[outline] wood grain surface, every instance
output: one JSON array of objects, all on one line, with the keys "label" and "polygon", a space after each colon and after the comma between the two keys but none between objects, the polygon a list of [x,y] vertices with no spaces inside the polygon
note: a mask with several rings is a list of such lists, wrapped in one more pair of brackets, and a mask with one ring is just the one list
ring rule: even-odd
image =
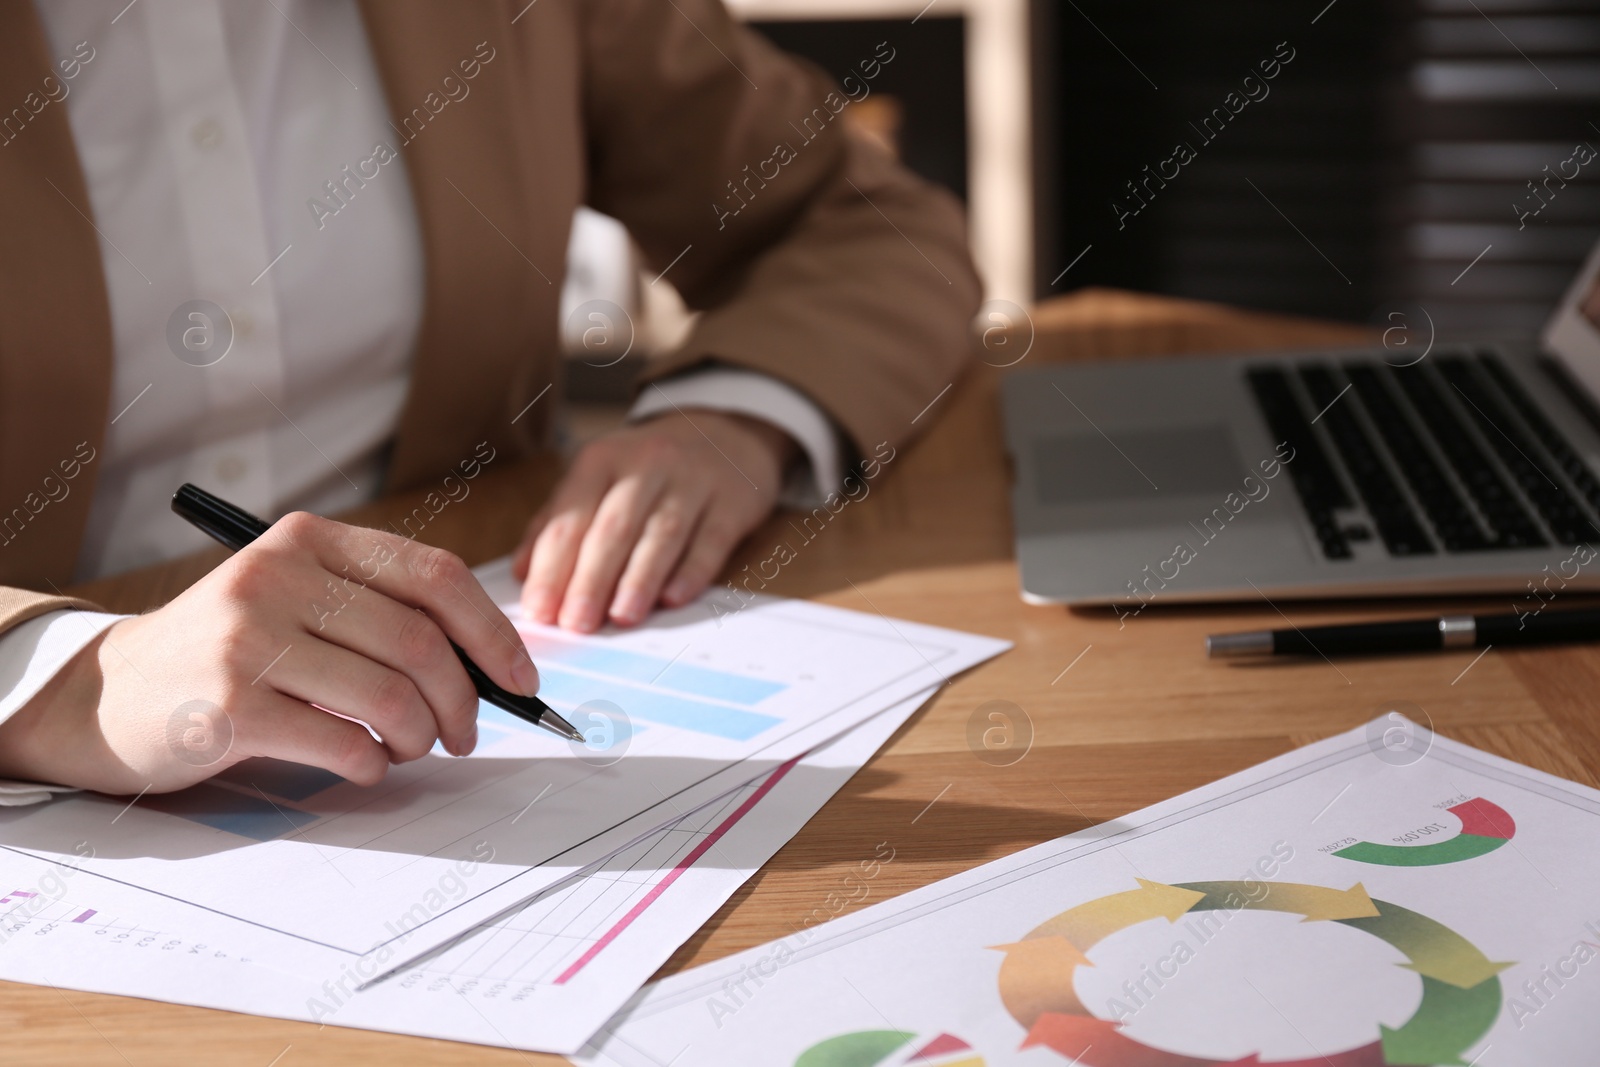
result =
[{"label": "wood grain surface", "polygon": [[[1154,606],[1123,626],[1111,612],[1025,605],[1019,598],[1007,503],[1009,477],[1000,437],[996,387],[1004,369],[981,364],[930,404],[927,435],[897,455],[866,498],[849,504],[773,581],[767,591],[997,636],[1016,642],[1014,651],[950,681],[839,794],[669,961],[663,975],[781,936],[843,886],[844,874],[886,841],[896,850],[856,909],[1040,842],[1127,813],[1369,719],[1388,701],[1409,700],[1446,736],[1590,785],[1600,770],[1600,717],[1592,711],[1600,682],[1600,656],[1584,646],[1477,655],[1473,650],[1424,656],[1242,665],[1206,661],[1201,643],[1208,631],[1281,626],[1284,618],[1266,603],[1211,607]],[[190,1063],[291,1067],[319,1064],[547,1064],[559,1058],[0,982],[6,1062],[123,1065]],[[1022,366],[1046,361],[1368,343],[1374,336],[1359,329],[1116,291],[1090,290],[1047,302],[1032,311],[1036,336]],[[478,563],[506,553],[560,472],[554,457],[486,470],[467,500],[442,512],[423,537]],[[163,603],[223,558],[216,552],[92,584],[80,591],[110,607],[131,612]],[[1010,767],[989,766],[968,747],[968,721],[982,704],[1008,700],[1032,721],[1027,754]],[[1431,610],[1444,602],[1279,604],[1300,625]],[[781,513],[754,535],[728,569],[732,578],[794,531]],[[377,525],[416,506],[420,493],[381,501],[348,517]],[[1456,609],[1505,610],[1501,601],[1451,601]],[[985,353],[996,365],[1016,359],[1016,345]]]}]

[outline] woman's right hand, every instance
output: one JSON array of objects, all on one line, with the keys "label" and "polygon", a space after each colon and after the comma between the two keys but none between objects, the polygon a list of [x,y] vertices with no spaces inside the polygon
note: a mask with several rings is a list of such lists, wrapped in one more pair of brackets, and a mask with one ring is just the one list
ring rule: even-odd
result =
[{"label": "woman's right hand", "polygon": [[84,649],[0,728],[0,776],[50,782],[121,794],[180,789],[252,756],[268,756],[324,768],[360,785],[376,784],[390,764],[421,758],[439,741],[451,754],[466,755],[476,744],[477,693],[449,644],[453,640],[502,687],[530,696],[538,690],[538,674],[516,630],[456,555],[387,533],[293,512],[164,607],[117,623]]}]

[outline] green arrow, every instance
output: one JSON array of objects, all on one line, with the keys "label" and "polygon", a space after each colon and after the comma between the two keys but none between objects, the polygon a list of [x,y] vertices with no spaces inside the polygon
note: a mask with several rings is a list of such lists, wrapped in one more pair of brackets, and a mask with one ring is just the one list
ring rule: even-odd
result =
[{"label": "green arrow", "polygon": [[1430,918],[1388,902],[1372,899],[1380,914],[1374,918],[1343,918],[1335,920],[1364,931],[1385,941],[1406,955],[1410,962],[1402,965],[1423,975],[1465,989],[1472,989],[1513,964],[1488,960],[1481,951],[1454,931]]},{"label": "green arrow", "polygon": [[1448,864],[1485,855],[1505,845],[1508,838],[1498,838],[1462,833],[1453,838],[1423,845],[1402,846],[1363,841],[1331,853],[1337,857],[1370,864],[1410,867]]},{"label": "green arrow", "polygon": [[1422,1002],[1415,1014],[1403,1026],[1393,1029],[1380,1024],[1380,1036],[1385,1064],[1393,1065],[1425,1065],[1429,1067],[1466,1067],[1460,1056],[1484,1035],[1493,1024],[1500,1011],[1502,993],[1499,978],[1492,978],[1466,989],[1424,976]]}]

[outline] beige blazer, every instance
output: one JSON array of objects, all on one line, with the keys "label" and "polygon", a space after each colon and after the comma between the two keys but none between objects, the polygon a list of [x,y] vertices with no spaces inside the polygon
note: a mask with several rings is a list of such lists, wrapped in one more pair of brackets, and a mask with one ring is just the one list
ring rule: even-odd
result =
[{"label": "beige blazer", "polygon": [[[537,405],[513,426],[512,418],[559,376],[558,297],[572,212],[583,202],[618,218],[702,317],[682,350],[651,372],[657,376],[709,361],[754,368],[795,385],[831,413],[860,451],[908,437],[912,419],[956,376],[970,351],[967,329],[979,292],[958,203],[845,131],[835,117],[847,99],[821,74],[737,25],[716,0],[363,0],[361,8],[413,187],[426,257],[425,309],[386,486],[396,490],[441,477],[485,440],[512,454],[526,454],[546,440],[552,404]],[[30,0],[0,0],[0,118],[26,130],[0,147],[0,529],[0,630],[69,601],[52,593],[70,580],[94,489],[96,465],[79,461],[100,447],[110,416],[111,330],[98,235],[63,105],[38,105],[43,80],[57,71]],[[459,101],[461,80],[492,49]]]}]

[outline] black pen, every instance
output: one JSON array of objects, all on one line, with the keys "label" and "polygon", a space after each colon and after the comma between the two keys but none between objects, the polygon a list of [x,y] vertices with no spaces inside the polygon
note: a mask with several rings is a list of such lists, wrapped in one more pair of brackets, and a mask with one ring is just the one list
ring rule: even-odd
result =
[{"label": "black pen", "polygon": [[[189,483],[185,483],[173,495],[171,507],[174,512],[226,547],[238,551],[268,531],[269,523]],[[586,737],[538,697],[518,695],[500,687],[454,643],[450,643],[482,699],[533,725],[540,726],[572,741],[583,743]]]},{"label": "black pen", "polygon": [[1522,646],[1600,640],[1600,609],[1579,609],[1548,612],[1442,616],[1430,618],[1211,635],[1206,638],[1207,657],[1216,658],[1261,655],[1360,655],[1428,651],[1491,646]]}]

